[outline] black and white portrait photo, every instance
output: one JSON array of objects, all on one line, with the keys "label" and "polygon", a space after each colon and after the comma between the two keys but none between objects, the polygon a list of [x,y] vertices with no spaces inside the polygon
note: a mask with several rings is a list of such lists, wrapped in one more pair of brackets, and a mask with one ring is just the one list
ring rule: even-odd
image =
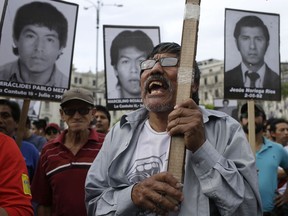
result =
[{"label": "black and white portrait photo", "polygon": [[[2,17],[4,8],[7,4],[7,1],[9,0],[4,0],[0,1],[0,29],[2,25]],[[0,35],[0,41],[1,39],[1,33]]]},{"label": "black and white portrait photo", "polygon": [[160,32],[159,27],[122,26],[116,26],[104,25],[104,46],[106,79],[107,89],[106,87],[107,103],[108,109],[112,110],[135,109],[139,108],[142,103],[141,99],[140,80],[140,62],[146,59],[148,55],[152,50],[154,46],[160,42]]},{"label": "black and white portrait photo", "polygon": [[267,100],[281,100],[280,47],[280,41],[279,37],[280,33],[279,15],[275,14],[229,9],[225,9],[225,62],[224,85],[224,97],[231,99],[244,99]]},{"label": "black and white portrait photo", "polygon": [[[40,111],[41,105],[41,101],[38,101],[32,100],[30,101],[29,102],[29,107],[27,115],[31,120],[38,120],[39,118]],[[23,108],[23,99],[14,99],[19,105],[20,108]]]},{"label": "black and white portrait photo", "polygon": [[237,100],[219,99],[214,99],[214,109],[220,111],[221,111],[229,115],[235,119],[238,120],[238,104]]},{"label": "black and white portrait photo", "polygon": [[77,19],[78,5],[62,1],[46,0],[33,1],[31,0],[9,0],[3,12],[3,25],[1,29],[0,54],[0,83],[1,89],[0,94],[5,95],[21,97],[33,99],[59,101],[65,89],[69,89],[70,83],[74,41]]}]

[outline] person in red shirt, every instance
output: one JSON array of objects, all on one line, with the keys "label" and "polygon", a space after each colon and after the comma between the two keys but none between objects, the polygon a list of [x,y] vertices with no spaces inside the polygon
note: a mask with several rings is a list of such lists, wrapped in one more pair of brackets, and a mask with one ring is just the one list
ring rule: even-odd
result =
[{"label": "person in red shirt", "polygon": [[50,123],[46,126],[45,131],[45,137],[47,140],[48,141],[49,141],[56,138],[61,132],[61,130],[58,124],[56,123]]},{"label": "person in red shirt", "polygon": [[1,166],[0,173],[0,216],[33,216],[33,210],[31,202],[31,197],[30,184],[29,180],[28,173],[24,159],[17,145],[13,139],[2,133],[0,133],[0,162]]}]

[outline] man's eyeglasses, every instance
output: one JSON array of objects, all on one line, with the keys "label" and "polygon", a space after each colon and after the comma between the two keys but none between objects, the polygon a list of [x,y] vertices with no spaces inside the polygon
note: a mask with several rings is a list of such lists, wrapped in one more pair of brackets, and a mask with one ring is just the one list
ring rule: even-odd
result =
[{"label": "man's eyeglasses", "polygon": [[90,112],[91,108],[75,108],[77,109],[73,108],[65,108],[67,109],[63,109],[63,111],[66,115],[70,116],[74,116],[77,111],[80,115],[86,115]]},{"label": "man's eyeglasses", "polygon": [[177,66],[179,60],[177,59],[179,58],[171,57],[163,57],[165,58],[161,58],[157,60],[153,59],[148,59],[141,62],[140,65],[141,70],[145,70],[153,68],[156,63],[159,62],[162,67],[170,67]]},{"label": "man's eyeglasses", "polygon": [[46,134],[50,135],[53,134],[58,134],[59,132],[57,129],[53,128],[49,129],[47,129]]}]

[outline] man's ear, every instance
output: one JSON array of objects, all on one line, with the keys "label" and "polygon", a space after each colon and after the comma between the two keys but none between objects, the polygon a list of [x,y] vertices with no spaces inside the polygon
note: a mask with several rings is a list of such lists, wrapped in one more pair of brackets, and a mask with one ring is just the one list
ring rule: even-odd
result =
[{"label": "man's ear", "polygon": [[270,135],[274,141],[275,137],[276,139],[276,133],[274,131],[270,131]]},{"label": "man's ear", "polygon": [[240,53],[239,46],[238,41],[239,40],[235,39],[235,43],[238,50]]},{"label": "man's ear", "polygon": [[96,112],[96,109],[94,107],[92,110],[92,115],[94,116]]},{"label": "man's ear", "polygon": [[18,124],[16,121],[15,124],[15,133],[18,129],[19,125],[19,121]]},{"label": "man's ear", "polygon": [[117,78],[118,78],[118,71],[116,67],[117,66],[113,66],[114,73]]},{"label": "man's ear", "polygon": [[61,109],[59,109],[60,117],[61,115],[61,120],[65,121],[64,118],[64,111]]},{"label": "man's ear", "polygon": [[13,37],[13,41],[12,50],[13,54],[17,56],[19,55],[18,45],[18,41]]},{"label": "man's ear", "polygon": [[92,123],[93,119],[95,119],[96,108],[92,108],[91,117],[91,121]]},{"label": "man's ear", "polygon": [[194,93],[198,91],[199,89],[199,84],[196,84],[194,83],[191,90],[192,90],[192,93]]},{"label": "man's ear", "polygon": [[266,49],[265,50],[265,54],[269,46],[269,41],[267,41]]},{"label": "man's ear", "polygon": [[13,47],[18,48],[18,42],[13,36]]},{"label": "man's ear", "polygon": [[58,55],[56,60],[58,60],[63,53],[63,49],[65,48],[61,47],[58,52]]}]

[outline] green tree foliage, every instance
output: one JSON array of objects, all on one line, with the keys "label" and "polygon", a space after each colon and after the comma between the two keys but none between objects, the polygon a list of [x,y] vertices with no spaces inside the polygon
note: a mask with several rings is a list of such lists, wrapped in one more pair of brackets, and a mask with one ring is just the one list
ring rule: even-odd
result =
[{"label": "green tree foliage", "polygon": [[212,109],[213,110],[214,109],[214,105],[212,104],[205,104],[205,108],[208,109]]},{"label": "green tree foliage", "polygon": [[284,82],[282,83],[281,84],[281,90],[282,98],[284,98],[288,97],[288,82]]}]

